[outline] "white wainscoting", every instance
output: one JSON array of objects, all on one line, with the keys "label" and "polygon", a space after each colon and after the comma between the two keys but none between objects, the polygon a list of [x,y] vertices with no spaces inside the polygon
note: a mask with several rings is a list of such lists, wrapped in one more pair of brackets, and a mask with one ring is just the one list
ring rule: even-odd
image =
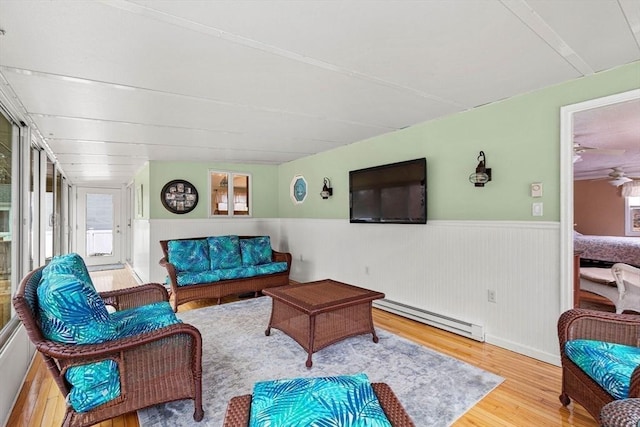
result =
[{"label": "white wainscoting", "polygon": [[12,409],[18,396],[32,360],[35,349],[28,338],[25,327],[21,325],[9,340],[6,345],[0,353],[0,370],[3,374],[2,379],[2,385],[0,388],[0,425],[6,425]]},{"label": "white wainscoting", "polygon": [[[551,363],[559,365],[559,357],[556,324],[560,311],[560,269],[559,224],[555,222],[439,221],[429,221],[427,225],[351,224],[346,220],[282,219],[280,237],[294,257],[291,276],[293,280],[306,281],[330,278],[384,292],[388,299],[439,314],[483,326],[487,342]],[[487,302],[487,289],[496,290],[496,303]]]},{"label": "white wainscoting", "polygon": [[[559,222],[467,221],[429,221],[427,225],[351,224],[345,220],[323,219],[244,219],[150,220],[147,241],[148,265],[138,267],[142,257],[136,249],[135,270],[143,281],[163,282],[167,273],[157,264],[162,255],[158,241],[162,239],[227,234],[252,235],[271,235],[274,248],[292,253],[293,259],[291,278],[300,282],[330,278],[384,292],[388,299],[414,307],[482,326],[486,341],[549,363],[559,365],[556,322],[560,313],[560,265]],[[496,303],[487,302],[487,293],[490,288],[496,292]]]},{"label": "white wainscoting", "polygon": [[140,281],[144,283],[153,282],[150,279],[150,266],[151,262],[150,255],[150,221],[146,219],[135,219],[133,225],[133,236],[132,247],[133,257],[131,266]]}]

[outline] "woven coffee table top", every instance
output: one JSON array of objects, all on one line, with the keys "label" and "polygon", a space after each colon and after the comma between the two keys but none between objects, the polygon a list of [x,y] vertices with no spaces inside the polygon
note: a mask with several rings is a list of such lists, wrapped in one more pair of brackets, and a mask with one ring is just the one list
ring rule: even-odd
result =
[{"label": "woven coffee table top", "polygon": [[342,305],[347,306],[383,298],[386,296],[382,293],[328,279],[313,282],[282,286],[281,287],[265,289],[264,294],[293,306],[306,313],[311,314],[324,311],[324,309],[330,308],[334,309]]}]

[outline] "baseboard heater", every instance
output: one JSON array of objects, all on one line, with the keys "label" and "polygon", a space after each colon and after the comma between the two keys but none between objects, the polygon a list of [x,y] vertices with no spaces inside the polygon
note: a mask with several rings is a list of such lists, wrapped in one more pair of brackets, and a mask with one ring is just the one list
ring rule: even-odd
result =
[{"label": "baseboard heater", "polygon": [[483,326],[470,323],[407,305],[386,299],[381,299],[373,302],[374,307],[415,320],[428,325],[464,336],[481,342],[485,342]]}]

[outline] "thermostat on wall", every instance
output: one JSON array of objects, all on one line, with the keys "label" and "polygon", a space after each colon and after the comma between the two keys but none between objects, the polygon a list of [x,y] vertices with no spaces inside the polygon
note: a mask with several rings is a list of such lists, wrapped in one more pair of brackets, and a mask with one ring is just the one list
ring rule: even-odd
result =
[{"label": "thermostat on wall", "polygon": [[531,193],[531,197],[537,198],[538,197],[542,197],[543,189],[542,183],[540,182],[536,182],[538,183],[532,183],[530,189]]}]

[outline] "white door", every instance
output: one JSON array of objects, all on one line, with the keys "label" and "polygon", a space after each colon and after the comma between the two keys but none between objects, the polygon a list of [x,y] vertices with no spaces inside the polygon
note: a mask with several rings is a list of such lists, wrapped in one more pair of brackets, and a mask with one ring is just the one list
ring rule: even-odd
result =
[{"label": "white door", "polygon": [[83,258],[88,266],[122,263],[121,254],[121,230],[120,203],[121,191],[117,189],[77,188],[77,231],[76,250]]}]

